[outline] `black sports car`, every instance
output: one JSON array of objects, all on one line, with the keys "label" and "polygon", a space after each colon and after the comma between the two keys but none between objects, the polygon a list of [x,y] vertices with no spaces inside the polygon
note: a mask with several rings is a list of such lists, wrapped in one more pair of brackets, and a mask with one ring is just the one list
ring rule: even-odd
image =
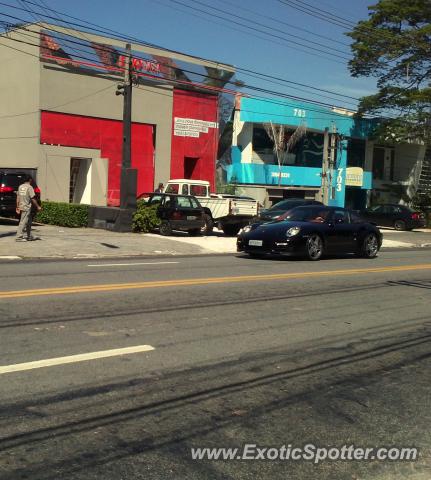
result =
[{"label": "black sports car", "polygon": [[376,226],[364,221],[354,213],[343,208],[333,207],[323,206],[303,206],[292,209],[285,220],[273,222],[252,224],[242,229],[237,238],[237,251],[247,253],[252,256],[259,256],[265,254],[304,255],[311,260],[318,260],[325,254],[355,253],[365,258],[375,258],[382,244],[382,234]]},{"label": "black sports car", "polygon": [[256,221],[265,222],[269,222],[275,220],[281,220],[283,215],[288,211],[296,207],[308,205],[323,205],[321,202],[314,200],[299,198],[290,198],[281,201],[273,205],[269,208],[261,211],[258,218],[256,218]]}]

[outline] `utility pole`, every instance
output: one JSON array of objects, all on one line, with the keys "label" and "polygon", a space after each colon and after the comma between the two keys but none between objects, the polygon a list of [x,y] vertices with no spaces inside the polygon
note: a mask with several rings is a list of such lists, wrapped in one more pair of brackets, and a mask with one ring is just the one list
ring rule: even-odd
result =
[{"label": "utility pole", "polygon": [[90,207],[88,225],[97,228],[103,228],[120,232],[130,232],[132,224],[133,214],[136,209],[137,185],[137,169],[131,168],[131,143],[132,121],[132,85],[133,67],[131,45],[126,44],[124,82],[117,86],[116,95],[123,95],[123,133],[122,160],[120,182],[120,208],[116,207]]},{"label": "utility pole", "polygon": [[337,129],[335,123],[332,126],[332,130],[330,138],[330,145],[329,168],[329,191],[328,200],[334,200],[333,191],[332,180],[334,177],[334,171],[336,156],[336,135]]},{"label": "utility pole", "polygon": [[321,198],[324,205],[328,205],[329,195],[329,129],[325,127],[324,134],[323,152],[322,171],[322,177]]},{"label": "utility pole", "polygon": [[123,136],[122,159],[120,186],[120,209],[136,209],[137,181],[137,170],[131,167],[131,146],[132,124],[132,73],[133,75],[131,44],[126,44],[126,57],[124,77],[124,83],[118,86],[115,94],[124,96],[123,109]]}]

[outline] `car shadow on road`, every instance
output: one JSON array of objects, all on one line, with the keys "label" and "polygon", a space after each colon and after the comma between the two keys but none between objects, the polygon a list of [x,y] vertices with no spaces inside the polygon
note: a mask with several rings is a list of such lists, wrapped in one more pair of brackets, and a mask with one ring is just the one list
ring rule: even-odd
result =
[{"label": "car shadow on road", "polygon": [[[262,255],[250,256],[246,254],[240,254],[240,253],[236,255],[236,258],[254,261],[261,261],[263,260],[272,261],[293,262],[293,263],[300,262],[298,263],[304,262],[311,263],[313,262],[304,256],[297,256],[271,255]],[[350,259],[359,258],[352,254],[344,254],[342,255],[332,255],[324,256],[319,262],[331,261],[336,260]]]}]

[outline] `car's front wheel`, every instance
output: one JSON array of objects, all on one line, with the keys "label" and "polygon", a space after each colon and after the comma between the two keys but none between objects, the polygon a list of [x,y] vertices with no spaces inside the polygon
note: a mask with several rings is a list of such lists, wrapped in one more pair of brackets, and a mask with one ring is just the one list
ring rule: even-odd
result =
[{"label": "car's front wheel", "polygon": [[375,258],[377,255],[379,249],[378,240],[377,236],[373,233],[369,233],[364,239],[360,250],[360,256],[364,257],[365,258]]},{"label": "car's front wheel", "polygon": [[308,238],[306,244],[306,251],[308,259],[315,261],[320,260],[323,254],[323,240],[319,234],[311,234]]}]

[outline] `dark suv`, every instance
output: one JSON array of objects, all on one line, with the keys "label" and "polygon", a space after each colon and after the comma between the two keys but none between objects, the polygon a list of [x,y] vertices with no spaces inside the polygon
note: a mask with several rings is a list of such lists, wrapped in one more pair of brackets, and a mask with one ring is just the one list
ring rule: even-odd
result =
[{"label": "dark suv", "polygon": [[275,204],[268,209],[262,210],[259,216],[254,220],[257,222],[268,222],[280,219],[283,214],[291,209],[299,206],[314,205],[322,205],[322,203],[315,200],[311,200],[300,198],[289,198],[281,201]]},{"label": "dark suv", "polygon": [[204,215],[204,210],[194,196],[160,193],[154,193],[149,198],[147,202],[149,206],[158,205],[157,210],[157,214],[161,221],[159,229],[161,235],[171,235],[173,230],[188,231],[190,235],[199,235],[205,226]]},{"label": "dark suv", "polygon": [[[0,217],[17,218],[16,209],[16,193],[19,186],[24,183],[26,174],[18,172],[17,173],[5,172],[0,171]],[[40,203],[40,190],[33,180],[32,185],[35,192],[36,198]]]}]

